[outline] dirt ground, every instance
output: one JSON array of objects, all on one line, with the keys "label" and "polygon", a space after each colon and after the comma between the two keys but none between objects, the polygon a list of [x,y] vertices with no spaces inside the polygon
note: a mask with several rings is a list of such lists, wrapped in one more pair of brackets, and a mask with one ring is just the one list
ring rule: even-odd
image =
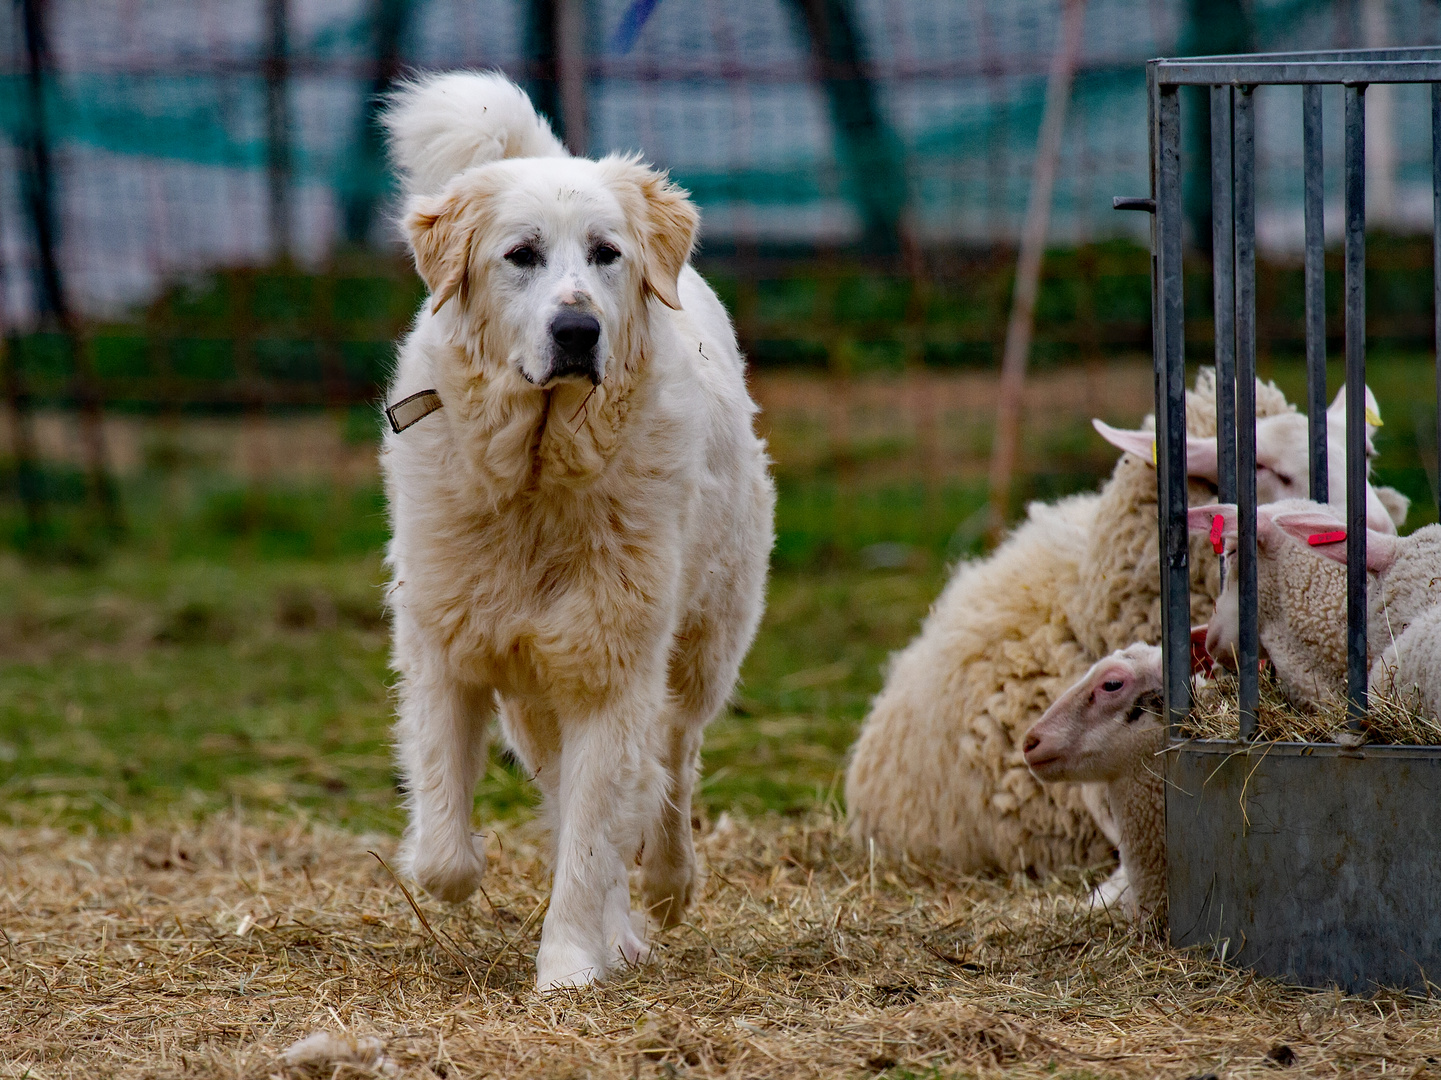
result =
[{"label": "dirt ground", "polygon": [[[1441,1071],[1441,1004],[1388,994],[1366,999],[1286,988],[1161,945],[1153,935],[1085,912],[1080,874],[1049,881],[954,879],[868,863],[825,816],[736,823],[724,815],[700,836],[708,880],[688,923],[657,937],[655,960],[597,989],[540,997],[532,990],[533,962],[547,884],[534,825],[503,826],[486,838],[491,859],[484,895],[453,908],[416,896],[417,909],[377,858],[391,859],[394,840],[342,833],[291,818],[242,821],[223,815],[196,829],[139,828],[130,834],[95,839],[36,829],[0,832],[0,1075],[46,1080],[68,1077],[314,1076],[495,1077],[920,1077],[960,1075],[1186,1077],[1433,1075]],[[308,1065],[286,1065],[284,1049],[320,1030],[341,1037],[335,1046]]]}]

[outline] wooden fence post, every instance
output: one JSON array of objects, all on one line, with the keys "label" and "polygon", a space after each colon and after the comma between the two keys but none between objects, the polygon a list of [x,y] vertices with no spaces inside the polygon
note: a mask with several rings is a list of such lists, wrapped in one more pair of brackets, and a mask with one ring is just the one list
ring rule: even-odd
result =
[{"label": "wooden fence post", "polygon": [[1035,305],[1049,222],[1053,190],[1073,72],[1080,51],[1086,0],[1065,0],[1060,40],[1049,71],[1044,109],[1019,255],[998,393],[996,425],[989,476],[990,500],[990,530],[993,540],[999,541],[1009,513],[1011,485],[1017,450],[1022,390],[1032,337]]}]

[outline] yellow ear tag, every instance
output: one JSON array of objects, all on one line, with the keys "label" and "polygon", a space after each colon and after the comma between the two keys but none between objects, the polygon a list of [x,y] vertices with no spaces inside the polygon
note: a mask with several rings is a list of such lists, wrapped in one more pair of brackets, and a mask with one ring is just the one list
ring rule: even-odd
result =
[{"label": "yellow ear tag", "polygon": [[1375,427],[1379,427],[1383,426],[1383,422],[1378,413],[1372,408],[1368,406],[1365,410],[1365,420],[1368,425]]},{"label": "yellow ear tag", "polygon": [[1153,437],[1152,441],[1151,452],[1152,464],[1154,466],[1158,465],[1157,448],[1157,440]]}]

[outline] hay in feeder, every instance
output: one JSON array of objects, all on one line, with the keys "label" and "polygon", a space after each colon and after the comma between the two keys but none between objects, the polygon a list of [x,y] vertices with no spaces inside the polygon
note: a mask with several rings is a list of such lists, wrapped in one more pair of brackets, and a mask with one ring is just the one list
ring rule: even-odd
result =
[{"label": "hay in feeder", "polygon": [[[1261,670],[1256,739],[1263,741],[1329,743],[1343,741],[1348,729],[1347,702],[1333,697],[1308,710],[1296,707],[1285,698],[1269,666]],[[1421,710],[1415,695],[1375,690],[1368,695],[1368,707],[1359,732],[1368,744],[1441,745],[1441,723]],[[1238,677],[1218,670],[1218,676],[1199,687],[1189,719],[1181,726],[1180,734],[1186,738],[1232,740],[1239,738]]]}]

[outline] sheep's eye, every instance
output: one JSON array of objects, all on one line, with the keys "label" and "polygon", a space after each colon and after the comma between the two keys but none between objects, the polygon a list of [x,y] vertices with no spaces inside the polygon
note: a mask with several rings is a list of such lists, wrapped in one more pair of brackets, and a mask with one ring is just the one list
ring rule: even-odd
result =
[{"label": "sheep's eye", "polygon": [[1102,684],[1102,689],[1112,693],[1120,691],[1123,687],[1124,683],[1119,680],[1110,680]]},{"label": "sheep's eye", "polygon": [[540,256],[534,247],[529,244],[520,244],[505,253],[504,258],[513,265],[524,268],[537,265],[540,261]]},{"label": "sheep's eye", "polygon": [[608,243],[601,243],[595,249],[592,256],[592,260],[596,265],[605,266],[612,264],[621,257],[620,251],[614,246]]}]

